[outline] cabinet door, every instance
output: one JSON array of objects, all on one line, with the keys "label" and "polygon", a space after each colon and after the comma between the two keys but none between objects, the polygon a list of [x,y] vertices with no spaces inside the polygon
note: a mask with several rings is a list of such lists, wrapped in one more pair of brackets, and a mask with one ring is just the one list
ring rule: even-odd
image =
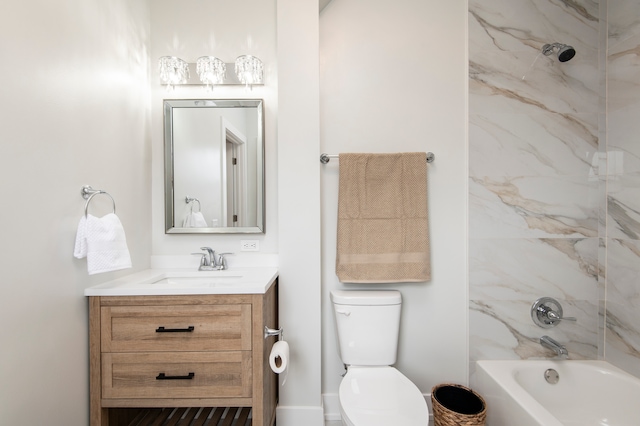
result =
[{"label": "cabinet door", "polygon": [[187,352],[147,353],[104,353],[102,357],[102,396],[107,399],[128,398],[184,398],[251,397],[252,381],[252,371],[251,352],[239,351],[221,352]]},{"label": "cabinet door", "polygon": [[233,305],[123,306],[105,306],[101,308],[101,344],[103,352],[128,352],[177,351],[222,351],[251,350],[251,304],[235,304]]}]

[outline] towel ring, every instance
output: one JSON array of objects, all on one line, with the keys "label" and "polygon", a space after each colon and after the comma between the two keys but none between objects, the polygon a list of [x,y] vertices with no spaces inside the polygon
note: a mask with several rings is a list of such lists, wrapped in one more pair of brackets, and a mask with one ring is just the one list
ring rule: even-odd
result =
[{"label": "towel ring", "polygon": [[89,216],[88,215],[88,208],[90,203],[94,196],[101,194],[107,195],[111,200],[113,204],[113,214],[117,213],[116,212],[116,208],[115,201],[111,195],[105,191],[101,190],[94,190],[91,186],[87,185],[83,187],[81,193],[83,198],[87,200],[85,204],[84,213],[85,217]]}]

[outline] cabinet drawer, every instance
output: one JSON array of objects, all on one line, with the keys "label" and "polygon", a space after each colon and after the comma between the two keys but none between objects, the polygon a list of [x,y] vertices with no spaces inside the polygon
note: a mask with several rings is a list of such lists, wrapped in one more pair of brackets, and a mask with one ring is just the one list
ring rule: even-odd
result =
[{"label": "cabinet drawer", "polygon": [[110,399],[125,398],[214,398],[251,397],[252,381],[252,362],[251,352],[243,351],[234,351],[230,352],[195,352],[139,353],[104,353],[102,357],[102,398]]},{"label": "cabinet drawer", "polygon": [[122,306],[109,306],[101,308],[101,351],[106,352],[197,351],[220,351],[251,350],[251,304],[235,304],[234,305]]}]

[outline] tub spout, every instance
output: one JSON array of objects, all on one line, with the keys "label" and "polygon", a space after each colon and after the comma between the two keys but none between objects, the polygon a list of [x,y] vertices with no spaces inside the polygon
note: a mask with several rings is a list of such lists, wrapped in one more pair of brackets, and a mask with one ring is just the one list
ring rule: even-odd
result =
[{"label": "tub spout", "polygon": [[540,338],[540,344],[544,347],[552,350],[559,356],[568,357],[568,352],[566,348],[554,339],[546,335]]}]

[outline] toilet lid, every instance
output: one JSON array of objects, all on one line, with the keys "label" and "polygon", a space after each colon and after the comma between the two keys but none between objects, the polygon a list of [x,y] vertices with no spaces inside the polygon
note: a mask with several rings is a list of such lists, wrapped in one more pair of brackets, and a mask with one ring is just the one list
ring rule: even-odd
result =
[{"label": "toilet lid", "polygon": [[391,425],[414,426],[428,426],[429,414],[426,402],[418,388],[395,368],[388,366],[386,367],[350,367],[340,385],[339,392],[339,397],[343,413],[348,419],[351,424],[358,426],[387,426]]}]

